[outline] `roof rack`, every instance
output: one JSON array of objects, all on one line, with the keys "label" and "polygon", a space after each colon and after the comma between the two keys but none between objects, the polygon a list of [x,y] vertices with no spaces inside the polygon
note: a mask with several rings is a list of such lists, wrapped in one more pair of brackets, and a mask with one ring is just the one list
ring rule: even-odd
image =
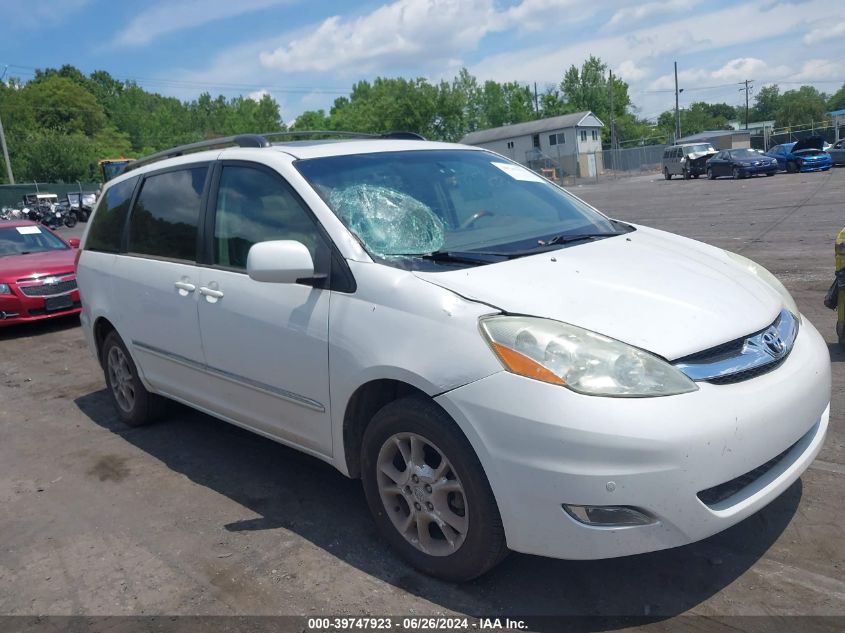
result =
[{"label": "roof rack", "polygon": [[267,139],[279,137],[287,138],[315,136],[332,136],[344,138],[360,138],[410,140],[427,140],[422,136],[412,132],[401,131],[379,134],[329,130],[304,130],[298,131],[271,132],[262,134],[245,134],[216,138],[183,145],[158,152],[138,159],[126,165],[120,173],[124,173],[148,164],[194,152],[219,147],[225,147],[234,145],[239,147],[260,148],[268,147],[273,144]]}]

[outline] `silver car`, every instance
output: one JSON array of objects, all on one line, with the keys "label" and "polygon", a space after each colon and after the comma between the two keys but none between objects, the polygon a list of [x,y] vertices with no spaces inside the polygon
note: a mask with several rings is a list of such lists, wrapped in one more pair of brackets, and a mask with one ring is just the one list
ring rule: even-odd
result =
[{"label": "silver car", "polygon": [[665,179],[669,180],[674,175],[682,175],[684,179],[697,178],[706,172],[706,161],[718,152],[710,143],[690,143],[670,146],[664,150],[662,162],[662,171]]}]

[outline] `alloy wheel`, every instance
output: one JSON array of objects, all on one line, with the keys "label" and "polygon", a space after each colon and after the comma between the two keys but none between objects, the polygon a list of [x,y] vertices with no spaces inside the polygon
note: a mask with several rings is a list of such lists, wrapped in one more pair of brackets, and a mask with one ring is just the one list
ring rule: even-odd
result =
[{"label": "alloy wheel", "polygon": [[126,413],[131,413],[135,405],[136,394],[133,374],[127,358],[123,351],[117,346],[112,346],[109,350],[107,360],[107,367],[110,386],[114,397],[119,407]]},{"label": "alloy wheel", "polygon": [[433,556],[447,556],[456,552],[465,541],[469,525],[469,510],[463,485],[446,456],[434,443],[418,434],[405,432],[392,435],[386,440],[379,451],[377,462],[377,480],[380,497],[387,515],[398,532],[413,546],[424,553]]}]

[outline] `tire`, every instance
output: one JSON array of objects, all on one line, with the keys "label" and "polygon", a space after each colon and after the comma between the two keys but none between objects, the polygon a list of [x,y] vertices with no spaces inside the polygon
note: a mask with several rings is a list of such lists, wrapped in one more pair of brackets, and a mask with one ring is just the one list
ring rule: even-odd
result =
[{"label": "tire", "polygon": [[712,170],[709,166],[706,170],[706,175],[709,180],[714,180],[715,176]]},{"label": "tire", "polygon": [[786,171],[789,173],[797,173],[799,170],[796,162],[794,161],[790,161],[786,163]]},{"label": "tire", "polygon": [[64,225],[69,228],[70,228],[74,227],[77,223],[77,217],[74,215],[67,215],[64,219]]},{"label": "tire", "polygon": [[741,179],[742,177],[740,172],[738,168],[734,167],[732,170],[732,178],[735,180]]},{"label": "tire", "polygon": [[664,167],[663,173],[665,181],[666,180],[671,180],[672,176],[669,172],[668,169],[669,168]]},{"label": "tire", "polygon": [[[499,511],[485,473],[470,444],[451,418],[435,403],[424,397],[414,395],[389,403],[375,415],[364,433],[361,456],[363,486],[369,507],[379,531],[401,557],[423,573],[452,582],[464,582],[484,574],[504,559],[508,552]],[[445,531],[432,519],[435,515],[445,522]],[[408,467],[414,459],[422,463],[423,469]],[[428,542],[423,544],[415,535],[426,533]],[[449,486],[451,492],[444,492],[441,485]],[[400,525],[406,530],[407,536],[400,531]],[[389,476],[383,468],[392,469]]]},{"label": "tire", "polygon": [[695,179],[699,179],[700,174],[694,174],[693,177]]},{"label": "tire", "polygon": [[772,172],[768,172],[764,175],[767,177],[770,177],[776,175]]},{"label": "tire", "polygon": [[106,336],[101,353],[101,361],[109,393],[119,416],[126,425],[134,427],[146,425],[158,419],[164,411],[167,400],[146,390],[139,378],[136,366],[119,335],[113,330]]},{"label": "tire", "polygon": [[686,169],[685,168],[682,172],[683,178],[685,180],[689,180],[691,176],[690,175],[689,171]]}]

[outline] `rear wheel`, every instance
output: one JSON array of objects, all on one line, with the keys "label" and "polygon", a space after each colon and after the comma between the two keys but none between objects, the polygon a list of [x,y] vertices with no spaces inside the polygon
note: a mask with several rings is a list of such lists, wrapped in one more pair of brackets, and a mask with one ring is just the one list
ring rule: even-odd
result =
[{"label": "rear wheel", "polygon": [[711,167],[707,167],[706,171],[706,175],[709,180],[714,180],[715,176]]},{"label": "rear wheel", "polygon": [[102,348],[102,362],[106,382],[114,404],[122,421],[129,426],[140,426],[153,422],[162,414],[166,400],[148,391],[140,381],[137,369],[122,340],[116,332],[112,331],[107,335]]},{"label": "rear wheel", "polygon": [[669,172],[668,169],[669,168],[664,167],[663,172],[663,173],[665,180],[670,180],[672,176]]},{"label": "rear wheel", "polygon": [[501,561],[507,553],[503,527],[494,497],[482,467],[470,444],[447,414],[433,402],[421,396],[410,396],[388,404],[375,415],[365,432],[362,445],[362,478],[368,504],[381,534],[405,560],[424,573],[455,582],[467,581],[483,574]]}]

